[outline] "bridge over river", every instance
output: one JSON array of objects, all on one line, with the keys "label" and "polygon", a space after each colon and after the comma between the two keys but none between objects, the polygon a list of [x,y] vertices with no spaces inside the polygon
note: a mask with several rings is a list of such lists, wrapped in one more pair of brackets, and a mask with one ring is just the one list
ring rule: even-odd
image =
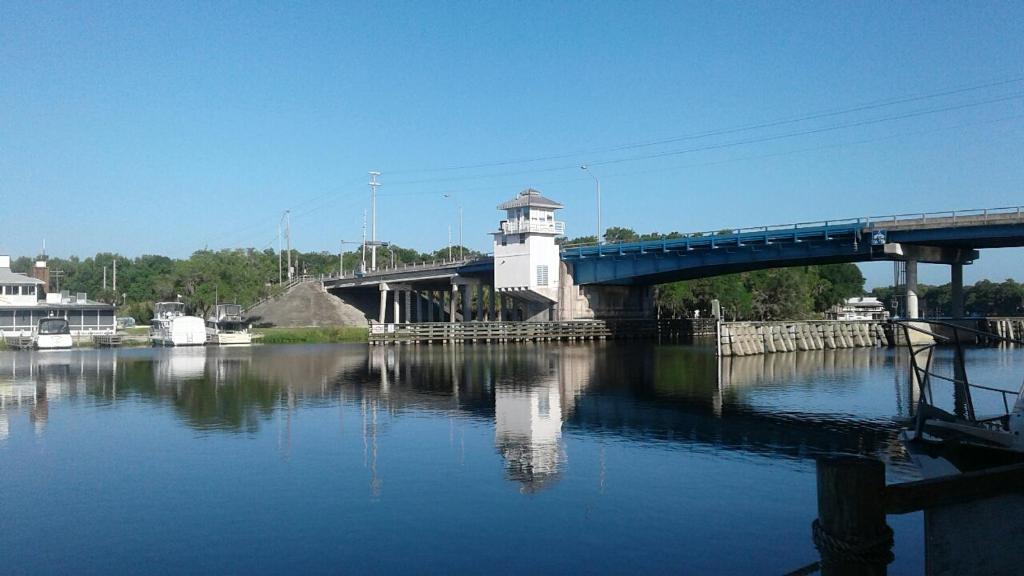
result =
[{"label": "bridge over river", "polygon": [[[495,254],[478,259],[405,265],[323,280],[324,288],[341,298],[358,293],[379,292],[379,322],[412,322],[488,320],[570,320],[604,318],[643,318],[653,313],[651,286],[661,283],[762,269],[816,264],[897,261],[904,269],[907,318],[917,317],[917,263],[936,263],[950,265],[954,316],[963,316],[963,266],[979,258],[979,249],[1024,246],[1024,214],[1019,206],[1013,207],[867,217],[688,233],[673,238],[636,242],[565,246],[557,247],[558,273],[547,279],[547,269],[528,279],[510,289],[495,283],[496,271],[520,253],[506,256],[505,237],[554,236],[562,222],[517,223],[503,219],[496,234]],[[507,230],[528,231],[524,233],[502,234]]]}]

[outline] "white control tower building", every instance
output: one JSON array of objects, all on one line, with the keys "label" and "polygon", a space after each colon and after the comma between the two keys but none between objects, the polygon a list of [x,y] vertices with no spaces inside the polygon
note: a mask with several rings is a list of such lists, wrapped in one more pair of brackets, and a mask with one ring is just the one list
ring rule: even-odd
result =
[{"label": "white control tower building", "polygon": [[533,188],[521,191],[515,199],[500,204],[497,209],[506,211],[506,218],[500,222],[499,230],[494,233],[494,287],[497,292],[510,294],[517,298],[548,306],[557,303],[559,291],[559,247],[555,242],[556,237],[565,235],[565,222],[555,220],[555,211],[564,207],[561,204],[543,196]]}]

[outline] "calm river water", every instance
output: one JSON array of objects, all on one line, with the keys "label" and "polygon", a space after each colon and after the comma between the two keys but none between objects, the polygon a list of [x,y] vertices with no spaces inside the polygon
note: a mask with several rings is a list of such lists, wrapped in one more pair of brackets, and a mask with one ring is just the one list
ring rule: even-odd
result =
[{"label": "calm river water", "polygon": [[[0,572],[17,574],[212,573],[785,573],[817,560],[809,526],[816,515],[814,458],[821,454],[868,453],[886,460],[890,482],[917,478],[896,437],[894,418],[908,412],[906,368],[894,350],[870,349],[783,354],[718,361],[709,348],[695,345],[601,343],[379,348],[356,345],[255,346],[250,348],[82,350],[59,352],[0,352]],[[888,518],[897,535],[892,574],[921,574],[923,547],[921,514]],[[1018,351],[980,350],[971,352],[972,378],[997,382],[1024,361]]]}]

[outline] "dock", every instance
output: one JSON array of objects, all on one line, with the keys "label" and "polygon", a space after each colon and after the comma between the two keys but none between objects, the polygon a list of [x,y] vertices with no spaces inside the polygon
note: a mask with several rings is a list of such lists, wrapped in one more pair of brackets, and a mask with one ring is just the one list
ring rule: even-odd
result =
[{"label": "dock", "polygon": [[392,324],[371,324],[368,337],[370,345],[414,343],[452,343],[499,342],[602,340],[611,337],[612,332],[605,321],[591,321],[541,322],[464,322],[460,323],[438,322]]},{"label": "dock", "polygon": [[3,341],[8,348],[19,350],[24,350],[33,349],[35,346],[35,339],[31,336],[15,335],[17,336],[6,336]]},{"label": "dock", "polygon": [[122,343],[122,335],[118,333],[112,334],[98,334],[93,336],[93,340],[96,347],[119,347]]}]

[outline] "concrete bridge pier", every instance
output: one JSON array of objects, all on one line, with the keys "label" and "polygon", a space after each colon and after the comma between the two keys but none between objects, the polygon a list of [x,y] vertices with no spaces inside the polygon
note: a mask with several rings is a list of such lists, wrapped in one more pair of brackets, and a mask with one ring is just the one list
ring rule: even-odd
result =
[{"label": "concrete bridge pier", "polygon": [[918,264],[917,260],[909,259],[905,263],[905,280],[906,302],[906,318],[911,319],[916,319],[920,317],[919,313],[918,296]]},{"label": "concrete bridge pier", "polygon": [[472,305],[472,291],[470,285],[466,285],[465,289],[461,290],[461,305],[462,321],[467,322],[473,320]]},{"label": "concrete bridge pier", "polygon": [[449,323],[456,323],[456,311],[458,299],[459,285],[453,282],[450,292],[449,301]]},{"label": "concrete bridge pier", "polygon": [[906,310],[905,317],[911,319],[920,318],[918,296],[918,262],[951,265],[952,316],[961,318],[964,314],[963,281],[963,265],[971,263],[980,256],[978,251],[966,248],[898,243],[886,243],[883,248],[883,253],[897,260],[904,260],[906,264],[905,271]]},{"label": "concrete bridge pier", "polygon": [[385,323],[386,319],[387,303],[389,288],[387,284],[382,282],[379,286],[380,294],[380,302],[378,319],[379,323]]},{"label": "concrete bridge pier", "polygon": [[955,318],[963,318],[965,315],[965,301],[963,279],[963,264],[959,263],[955,263],[951,265],[951,315]]},{"label": "concrete bridge pier", "polygon": [[478,321],[486,321],[484,299],[484,286],[482,282],[477,282],[477,295],[476,302],[477,308],[476,313],[473,318]]}]

